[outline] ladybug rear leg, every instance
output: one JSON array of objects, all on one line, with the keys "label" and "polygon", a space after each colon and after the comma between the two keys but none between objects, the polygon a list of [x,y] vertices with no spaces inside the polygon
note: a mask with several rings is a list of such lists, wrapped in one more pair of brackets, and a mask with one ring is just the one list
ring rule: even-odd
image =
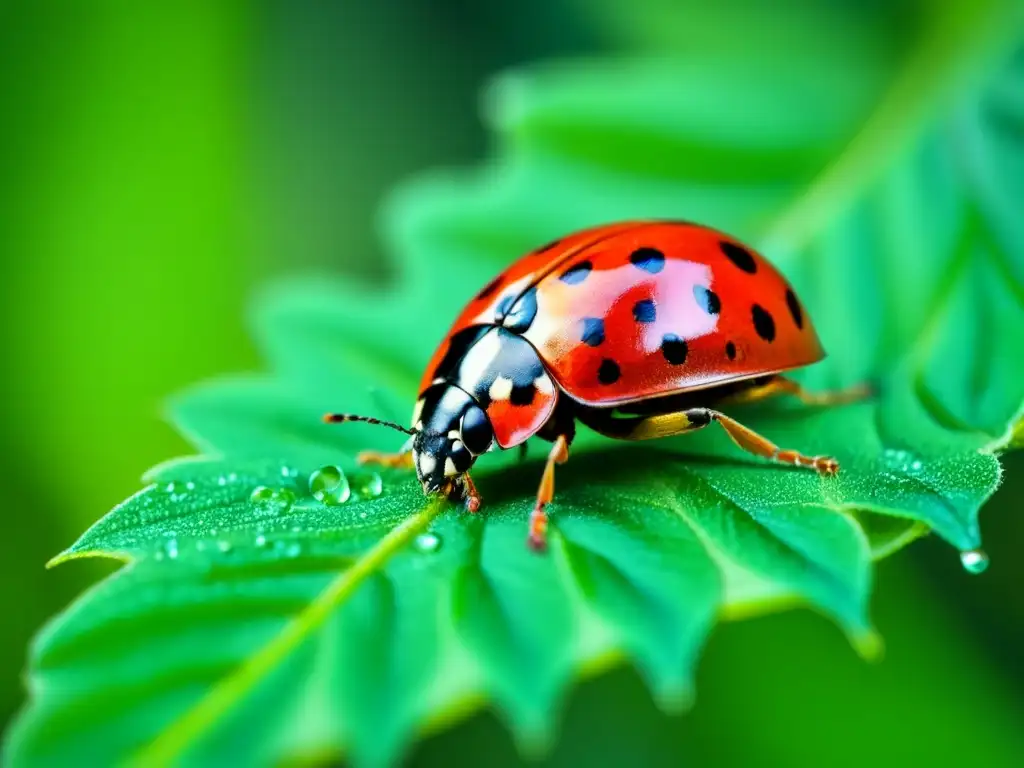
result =
[{"label": "ladybug rear leg", "polygon": [[533,550],[540,552],[546,550],[547,538],[548,519],[545,509],[546,505],[553,499],[554,491],[554,479],[555,465],[565,463],[569,456],[569,437],[563,434],[556,438],[547,459],[538,492],[535,506],[530,516],[528,543]]},{"label": "ladybug rear leg", "polygon": [[781,449],[765,437],[718,411],[706,408],[693,408],[676,412],[631,418],[611,418],[609,414],[594,410],[580,412],[579,418],[596,431],[610,437],[629,440],[645,440],[672,436],[702,428],[714,422],[718,422],[737,446],[748,452],[774,461],[813,469],[823,475],[832,475],[838,473],[839,465],[834,458],[823,456],[810,457],[790,449]]},{"label": "ladybug rear leg", "polygon": [[796,381],[780,376],[776,376],[763,384],[751,387],[722,399],[720,402],[732,404],[751,403],[782,395],[792,395],[805,404],[812,406],[825,406],[846,404],[862,400],[873,394],[873,388],[866,384],[859,384],[845,389],[822,392],[814,392],[806,389]]}]

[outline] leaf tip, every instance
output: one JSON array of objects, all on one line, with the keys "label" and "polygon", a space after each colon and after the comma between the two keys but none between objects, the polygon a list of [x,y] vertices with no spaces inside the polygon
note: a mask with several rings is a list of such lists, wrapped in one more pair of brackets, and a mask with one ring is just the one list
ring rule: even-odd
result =
[{"label": "leaf tip", "polygon": [[45,569],[49,570],[70,561],[74,560],[90,558],[107,558],[116,560],[126,564],[131,562],[131,557],[125,553],[117,552],[110,552],[92,549],[86,550],[75,550],[72,548],[59,553],[45,563]]},{"label": "leaf tip", "polygon": [[680,715],[692,708],[695,700],[694,688],[691,682],[682,680],[673,680],[653,688],[652,692],[656,705],[660,711],[667,715]]},{"label": "leaf tip", "polygon": [[880,662],[884,656],[884,641],[881,635],[875,630],[871,628],[866,628],[850,635],[850,641],[856,651],[864,660],[874,663]]}]

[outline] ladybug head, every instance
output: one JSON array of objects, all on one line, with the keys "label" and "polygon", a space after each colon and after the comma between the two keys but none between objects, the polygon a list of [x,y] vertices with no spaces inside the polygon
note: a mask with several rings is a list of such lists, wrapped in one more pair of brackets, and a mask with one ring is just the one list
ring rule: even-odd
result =
[{"label": "ladybug head", "polygon": [[323,419],[330,423],[360,421],[389,427],[411,436],[411,452],[418,479],[427,493],[437,493],[461,498],[465,492],[463,476],[473,464],[477,456],[491,449],[494,443],[494,433],[487,415],[469,395],[458,387],[440,382],[425,391],[417,404],[414,417],[415,425],[411,430],[394,423],[368,417],[349,414],[327,414]]},{"label": "ladybug head", "polygon": [[470,469],[477,456],[492,448],[494,435],[488,416],[471,397],[460,388],[447,384],[437,384],[426,391],[418,404],[412,444],[413,458],[417,474],[425,492],[461,496],[464,490],[460,478]]}]

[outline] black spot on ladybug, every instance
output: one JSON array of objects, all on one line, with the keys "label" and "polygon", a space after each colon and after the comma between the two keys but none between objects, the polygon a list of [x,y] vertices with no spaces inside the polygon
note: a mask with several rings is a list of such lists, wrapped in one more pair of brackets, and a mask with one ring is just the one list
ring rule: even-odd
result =
[{"label": "black spot on ladybug", "polygon": [[771,315],[764,309],[760,305],[754,304],[752,308],[752,314],[754,326],[757,333],[764,340],[770,342],[775,338],[775,324]]},{"label": "black spot on ladybug", "polygon": [[653,274],[660,272],[664,268],[665,256],[661,251],[654,248],[646,247],[642,247],[632,252],[630,256],[630,261],[633,265],[646,272]]},{"label": "black spot on ladybug", "polygon": [[726,257],[736,266],[743,271],[752,274],[756,273],[757,269],[756,262],[752,254],[745,248],[736,244],[725,241],[720,241],[720,248]]},{"label": "black spot on ladybug", "polygon": [[734,342],[729,341],[726,345],[725,349],[727,357],[731,360],[735,360],[737,352]]},{"label": "black spot on ladybug", "polygon": [[595,347],[603,343],[605,339],[604,324],[603,320],[596,318],[583,318],[583,331],[581,341],[588,346]]},{"label": "black spot on ladybug", "polygon": [[514,333],[521,334],[528,330],[535,318],[537,313],[536,287],[531,287],[514,303],[501,320],[503,326]]},{"label": "black spot on ladybug", "polygon": [[524,386],[514,386],[511,391],[509,396],[509,400],[512,405],[521,406],[529,405],[533,402],[536,392],[536,387],[532,382],[528,385]]},{"label": "black spot on ladybug", "polygon": [[540,247],[535,249],[532,253],[538,254],[543,253],[556,247],[561,241],[561,239],[556,239],[551,241]]},{"label": "black spot on ladybug", "polygon": [[653,322],[656,318],[656,309],[654,301],[650,299],[645,299],[637,302],[633,308],[633,315],[636,321],[642,323],[648,323]]},{"label": "black spot on ladybug", "polygon": [[787,289],[786,294],[786,302],[794,321],[798,329],[803,329],[803,317],[801,307],[794,293],[791,289]]},{"label": "black spot on ladybug", "polygon": [[598,379],[601,384],[609,385],[614,383],[620,378],[621,372],[617,363],[610,359],[604,359],[601,363],[598,370]]},{"label": "black spot on ladybug", "polygon": [[590,261],[583,261],[574,265],[561,274],[559,278],[562,282],[572,285],[578,284],[585,280],[592,270],[593,266]]},{"label": "black spot on ladybug", "polygon": [[500,274],[499,276],[495,278],[489,283],[478,293],[477,298],[478,300],[486,298],[494,293],[500,284],[502,277]]},{"label": "black spot on ladybug", "polygon": [[667,362],[673,365],[680,365],[684,363],[687,357],[688,349],[686,341],[674,334],[666,334],[663,338],[661,348],[662,353]]},{"label": "black spot on ladybug", "polygon": [[721,302],[717,294],[706,287],[701,285],[694,285],[693,292],[698,306],[708,314],[716,315],[720,313],[721,307]]}]

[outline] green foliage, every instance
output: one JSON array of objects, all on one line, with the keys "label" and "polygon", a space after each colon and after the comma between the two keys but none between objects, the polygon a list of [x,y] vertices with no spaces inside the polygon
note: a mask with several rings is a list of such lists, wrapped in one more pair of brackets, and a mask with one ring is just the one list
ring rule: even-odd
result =
[{"label": "green foliage", "polygon": [[[829,60],[736,59],[588,63],[534,70],[502,81],[492,95],[491,119],[500,139],[497,164],[476,176],[426,179],[396,199],[387,228],[403,266],[401,283],[387,302],[350,286],[298,283],[262,296],[253,320],[272,376],[232,378],[200,386],[174,401],[172,418],[207,457],[179,460],[152,470],[147,487],[95,524],[62,557],[112,554],[128,562],[41,632],[32,652],[32,701],[7,746],[15,763],[110,762],[133,755],[146,762],[313,759],[348,751],[366,765],[393,761],[412,734],[492,699],[527,749],[549,742],[561,696],[573,677],[623,655],[636,663],[665,707],[687,702],[696,658],[714,621],[799,601],[831,616],[866,654],[878,648],[867,614],[872,562],[930,528],[961,551],[980,546],[977,512],[1000,480],[996,451],[1009,446],[1023,400],[1024,234],[1014,208],[1024,180],[1014,136],[1024,120],[1019,57],[1009,72],[975,89],[982,62],[996,61],[1006,18],[981,4],[969,19],[940,17],[886,83],[885,62],[839,44]],[[579,225],[632,217],[687,217],[723,227],[762,246],[799,288],[831,356],[804,379],[819,389],[875,379],[881,397],[844,408],[812,410],[780,402],[736,412],[779,444],[838,456],[844,469],[834,480],[767,465],[741,454],[716,430],[644,446],[619,446],[586,434],[559,475],[550,555],[538,558],[523,545],[539,464],[495,456],[474,475],[487,504],[478,516],[425,499],[412,478],[393,471],[378,477],[353,463],[358,448],[394,448],[393,434],[359,425],[323,426],[319,414],[338,409],[399,415],[413,402],[418,374],[458,305],[515,253]],[[328,505],[309,492],[309,476],[325,464],[346,470],[351,497]],[[942,88],[950,81],[970,95],[950,103]]]}]

